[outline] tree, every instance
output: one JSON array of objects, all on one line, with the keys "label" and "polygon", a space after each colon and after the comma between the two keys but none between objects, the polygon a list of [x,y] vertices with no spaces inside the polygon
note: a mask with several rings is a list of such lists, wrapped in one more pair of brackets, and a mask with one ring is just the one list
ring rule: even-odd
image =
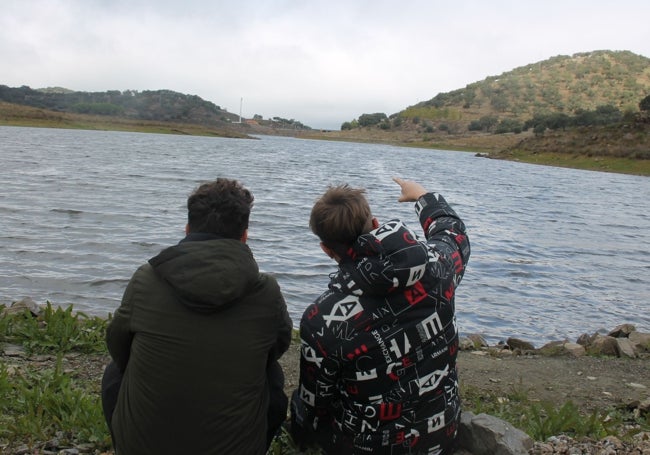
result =
[{"label": "tree", "polygon": [[359,117],[358,122],[361,127],[370,126],[376,125],[383,121],[389,119],[385,113],[374,113],[372,114],[363,114]]},{"label": "tree", "polygon": [[639,104],[639,109],[642,111],[650,111],[650,95],[647,95]]}]

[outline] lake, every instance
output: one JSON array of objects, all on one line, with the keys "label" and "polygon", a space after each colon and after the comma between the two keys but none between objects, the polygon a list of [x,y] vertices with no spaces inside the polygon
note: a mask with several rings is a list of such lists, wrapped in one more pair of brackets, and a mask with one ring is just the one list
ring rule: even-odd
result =
[{"label": "lake", "polygon": [[277,276],[296,327],[304,309],[324,290],[335,265],[321,250],[307,223],[312,205],[329,184],[344,183],[366,188],[375,215],[380,221],[398,217],[414,228],[419,228],[412,204],[397,203],[399,188],[390,178],[396,176],[420,181],[426,188],[443,194],[467,224],[473,252],[456,300],[460,334],[481,333],[492,343],[514,336],[533,342],[537,347],[550,340],[576,339],[580,334],[608,330],[621,323],[634,323],[639,330],[650,331],[650,178],[548,167],[480,158],[471,153],[267,136],[252,140],[115,132],[9,127],[0,127],[0,188],[0,305],[29,296],[39,303],[51,303],[95,315],[105,315],[118,307],[124,288],[135,269],[165,247],[178,242],[184,235],[187,196],[199,183],[219,177],[239,178],[255,195],[248,242],[262,270]]}]

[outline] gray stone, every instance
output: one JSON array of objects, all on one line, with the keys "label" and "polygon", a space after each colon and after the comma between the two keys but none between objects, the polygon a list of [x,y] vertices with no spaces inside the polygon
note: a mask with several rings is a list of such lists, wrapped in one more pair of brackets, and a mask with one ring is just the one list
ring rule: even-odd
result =
[{"label": "gray stone", "polygon": [[524,341],[520,339],[511,337],[507,339],[506,343],[510,348],[514,350],[516,349],[524,351],[531,351],[535,349],[533,345],[533,344],[530,343],[526,341]]},{"label": "gray stone", "polygon": [[650,333],[644,333],[636,331],[631,332],[628,338],[634,347],[637,352],[650,352]]},{"label": "gray stone", "polygon": [[576,357],[580,357],[585,355],[586,354],[586,350],[584,346],[577,343],[564,343],[563,348],[566,352],[568,354],[571,356]]},{"label": "gray stone", "polygon": [[487,342],[482,335],[478,334],[472,334],[468,335],[468,337],[472,342],[475,348],[489,347],[488,343]]},{"label": "gray stone", "polygon": [[472,340],[471,340],[467,337],[461,337],[459,340],[459,349],[463,351],[468,351],[474,349],[474,344]]},{"label": "gray stone", "polygon": [[619,354],[622,357],[636,358],[637,356],[635,352],[634,347],[631,341],[627,338],[616,338],[617,346]]},{"label": "gray stone", "polygon": [[617,338],[627,338],[631,332],[636,331],[636,327],[632,324],[623,324],[616,327],[606,335],[611,336]]},{"label": "gray stone", "polygon": [[502,420],[486,414],[475,415],[465,410],[461,416],[458,438],[459,448],[466,450],[475,455],[527,455],[534,445],[532,439],[525,433]]},{"label": "gray stone", "polygon": [[576,343],[586,347],[586,346],[590,345],[595,337],[599,335],[595,333],[595,334],[590,335],[585,333],[581,335],[580,335],[576,341]]},{"label": "gray stone", "polygon": [[27,297],[19,301],[13,302],[11,306],[5,309],[4,311],[9,314],[22,314],[27,310],[34,316],[39,316],[42,310],[36,302],[32,298]]},{"label": "gray stone", "polygon": [[613,337],[607,336],[598,335],[594,339],[591,344],[587,347],[587,351],[591,354],[595,355],[618,356],[619,354],[618,348],[617,339]]}]

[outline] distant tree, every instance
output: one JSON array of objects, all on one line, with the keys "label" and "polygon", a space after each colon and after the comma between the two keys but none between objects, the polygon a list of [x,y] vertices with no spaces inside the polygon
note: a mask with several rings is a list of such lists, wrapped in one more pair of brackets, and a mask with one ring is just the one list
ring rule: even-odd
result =
[{"label": "distant tree", "polygon": [[358,122],[361,127],[369,126],[373,126],[378,124],[383,121],[389,119],[385,113],[374,113],[372,114],[363,114],[359,117]]},{"label": "distant tree", "polygon": [[476,120],[472,120],[468,126],[468,130],[471,131],[479,131],[483,129],[483,127],[480,121]]},{"label": "distant tree", "polygon": [[342,131],[346,130],[350,130],[352,129],[352,125],[351,122],[347,121],[343,123],[342,124],[340,128]]},{"label": "distant tree", "polygon": [[643,99],[641,101],[639,104],[639,109],[642,111],[650,111],[650,94]]},{"label": "distant tree", "polygon": [[492,127],[496,125],[498,123],[498,119],[497,117],[488,115],[489,116],[484,116],[479,119],[482,128],[486,131],[490,131]]},{"label": "distant tree", "polygon": [[563,113],[554,113],[546,117],[545,122],[546,126],[552,130],[556,130],[560,129],[565,130],[567,126],[571,125],[571,120],[569,116]]},{"label": "distant tree", "polygon": [[504,119],[499,122],[494,133],[498,134],[502,134],[511,132],[519,134],[522,130],[522,126],[520,122],[516,120],[512,119]]}]

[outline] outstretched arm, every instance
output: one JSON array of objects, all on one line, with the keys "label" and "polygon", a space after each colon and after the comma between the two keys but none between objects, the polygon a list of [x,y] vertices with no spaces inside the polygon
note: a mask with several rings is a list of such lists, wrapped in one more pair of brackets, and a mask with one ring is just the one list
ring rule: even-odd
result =
[{"label": "outstretched arm", "polygon": [[416,202],[415,208],[429,245],[440,254],[453,257],[454,264],[453,268],[458,276],[455,283],[460,282],[470,255],[470,245],[464,224],[460,218],[441,195],[429,192],[419,183],[399,178],[392,178],[401,188],[400,202]]}]

